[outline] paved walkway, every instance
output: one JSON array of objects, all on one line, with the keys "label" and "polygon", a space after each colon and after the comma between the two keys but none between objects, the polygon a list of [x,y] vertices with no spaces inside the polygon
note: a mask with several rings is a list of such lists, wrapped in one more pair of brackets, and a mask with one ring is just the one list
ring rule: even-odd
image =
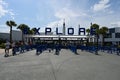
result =
[{"label": "paved walkway", "polygon": [[62,49],[59,55],[54,55],[54,51],[50,53],[48,51],[44,51],[41,55],[37,56],[35,54],[35,50],[30,51],[16,56],[11,56],[7,58],[4,58],[2,53],[0,56],[0,80],[120,80],[120,56],[114,55],[115,54],[110,54],[99,52],[100,55],[95,55],[91,53],[85,52],[80,52],[82,51],[78,50],[79,55],[76,55],[69,50]]},{"label": "paved walkway", "polygon": [[[3,54],[5,51],[5,49],[0,49],[0,54]],[[11,51],[11,50],[12,49],[8,50]]]},{"label": "paved walkway", "polygon": [[0,54],[4,53],[4,49],[0,49]]}]

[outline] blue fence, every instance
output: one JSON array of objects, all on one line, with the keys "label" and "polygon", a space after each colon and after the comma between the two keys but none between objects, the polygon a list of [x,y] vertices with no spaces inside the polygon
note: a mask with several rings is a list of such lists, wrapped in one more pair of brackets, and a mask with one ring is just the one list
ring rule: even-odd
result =
[{"label": "blue fence", "polygon": [[16,46],[12,48],[12,52],[13,56],[17,54],[18,53],[23,53],[27,51],[32,50],[35,48],[35,45],[24,45],[20,46]]},{"label": "blue fence", "polygon": [[113,46],[90,46],[76,45],[78,46],[74,45],[69,45],[65,46],[58,44],[38,44],[34,45],[27,45],[19,46],[15,46],[12,51],[13,52],[13,56],[14,55],[19,52],[19,53],[23,53],[27,51],[29,51],[35,49],[36,49],[36,55],[38,55],[42,53],[44,51],[48,49],[52,49],[51,50],[55,49],[55,54],[58,55],[59,55],[61,49],[63,48],[67,49],[66,48],[71,50],[73,53],[77,54],[77,49],[80,49],[82,51],[87,51],[91,53],[96,53],[97,51],[101,51],[106,52],[111,54],[115,54],[120,55],[120,48]]},{"label": "blue fence", "polygon": [[120,48],[113,46],[77,46],[77,48],[82,50],[83,51],[87,51],[93,53],[95,53],[97,51],[107,52],[107,53],[120,55]]}]

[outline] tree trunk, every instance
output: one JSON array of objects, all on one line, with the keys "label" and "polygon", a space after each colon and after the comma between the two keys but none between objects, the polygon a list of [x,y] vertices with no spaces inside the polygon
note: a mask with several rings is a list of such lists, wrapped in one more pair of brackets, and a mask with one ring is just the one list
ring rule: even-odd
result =
[{"label": "tree trunk", "polygon": [[10,26],[10,43],[12,43],[12,26]]},{"label": "tree trunk", "polygon": [[104,46],[104,34],[102,37],[102,46]]},{"label": "tree trunk", "polygon": [[99,37],[97,34],[97,45],[98,47],[99,40],[98,36]]},{"label": "tree trunk", "polygon": [[22,41],[24,41],[24,35],[22,30]]},{"label": "tree trunk", "polygon": [[89,44],[89,38],[87,38],[86,41],[86,46],[90,45]]},{"label": "tree trunk", "polygon": [[96,35],[97,41],[95,54],[98,55],[98,40],[99,42],[98,36],[99,38],[98,34]]}]

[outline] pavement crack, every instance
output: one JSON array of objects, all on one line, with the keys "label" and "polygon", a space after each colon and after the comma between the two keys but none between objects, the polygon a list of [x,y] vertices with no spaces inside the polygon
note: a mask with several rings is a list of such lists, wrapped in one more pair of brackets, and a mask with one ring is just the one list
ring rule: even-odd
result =
[{"label": "pavement crack", "polygon": [[50,58],[49,56],[49,59],[52,71],[54,79],[54,80],[58,80],[57,79],[54,67]]}]

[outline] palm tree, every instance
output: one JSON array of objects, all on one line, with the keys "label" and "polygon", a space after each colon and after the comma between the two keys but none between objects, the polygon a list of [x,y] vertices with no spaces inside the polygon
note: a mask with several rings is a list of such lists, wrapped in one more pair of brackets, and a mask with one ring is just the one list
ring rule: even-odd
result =
[{"label": "palm tree", "polygon": [[32,28],[31,30],[33,31],[33,34],[35,34],[36,28]]},{"label": "palm tree", "polygon": [[[90,29],[88,29],[90,28],[86,29],[87,35],[88,37],[90,34]],[[86,45],[89,43],[89,38],[87,38],[86,42],[87,40]]]},{"label": "palm tree", "polygon": [[34,34],[34,29],[33,31],[32,29],[28,31],[28,34],[32,34],[30,35]]},{"label": "palm tree", "polygon": [[96,33],[95,31],[96,35],[99,34],[99,25],[98,24],[94,24],[90,26],[92,27],[90,28],[95,28],[96,29]]},{"label": "palm tree", "polygon": [[91,25],[91,28],[95,28],[95,34],[97,38],[97,43],[98,45],[98,41],[99,33],[100,33],[99,30],[99,25],[98,24],[95,24]]},{"label": "palm tree", "polygon": [[108,28],[104,26],[101,28],[100,27],[100,31],[99,31],[102,36],[102,46],[104,46],[104,38],[108,31]]},{"label": "palm tree", "polygon": [[90,28],[86,29],[87,35],[90,35],[90,29],[88,29]]},{"label": "palm tree", "polygon": [[29,32],[29,28],[30,29],[28,25],[24,24],[21,24],[16,28],[19,29],[22,31],[22,41],[24,41],[24,36],[23,32],[26,28]]},{"label": "palm tree", "polygon": [[[97,45],[96,43],[98,49],[98,43],[99,31],[99,25],[97,24],[93,24],[92,23],[91,28],[95,28],[95,35],[97,39]],[[95,54],[98,55],[98,51],[96,50]]]},{"label": "palm tree", "polygon": [[12,28],[13,26],[17,26],[17,25],[14,21],[10,20],[11,21],[6,21],[6,25],[10,27],[10,43],[12,43]]},{"label": "palm tree", "polygon": [[[37,28],[32,28],[31,30],[32,34],[36,34],[36,32]],[[37,39],[40,40],[40,38]],[[34,41],[34,38],[33,39]]]}]

